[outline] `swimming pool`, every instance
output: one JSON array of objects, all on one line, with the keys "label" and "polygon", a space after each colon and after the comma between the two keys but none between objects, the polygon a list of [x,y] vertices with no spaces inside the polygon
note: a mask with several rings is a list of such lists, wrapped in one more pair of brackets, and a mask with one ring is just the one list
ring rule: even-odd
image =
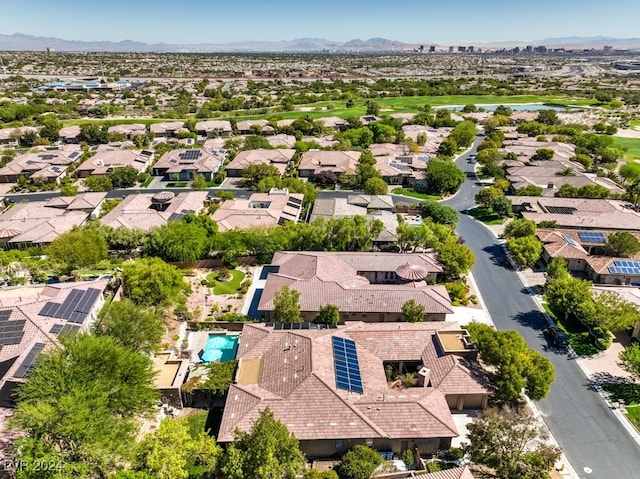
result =
[{"label": "swimming pool", "polygon": [[235,359],[238,343],[239,335],[214,334],[210,334],[208,339],[201,354],[201,358],[204,363],[208,363],[218,361],[223,362],[227,362]]}]

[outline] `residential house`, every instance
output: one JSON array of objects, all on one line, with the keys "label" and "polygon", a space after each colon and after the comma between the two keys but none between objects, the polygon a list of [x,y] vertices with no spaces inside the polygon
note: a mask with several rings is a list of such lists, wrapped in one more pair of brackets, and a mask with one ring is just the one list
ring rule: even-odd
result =
[{"label": "residential house", "polygon": [[219,231],[223,232],[235,229],[244,229],[259,226],[271,226],[282,225],[289,221],[298,222],[303,209],[303,194],[291,193],[286,189],[277,189],[273,188],[267,193],[254,193],[247,199],[237,199],[224,201],[211,217],[217,223]]},{"label": "residential house", "polygon": [[268,322],[273,319],[275,294],[286,285],[300,293],[299,305],[304,320],[312,322],[322,305],[335,304],[339,308],[342,320],[359,320],[367,322],[392,322],[403,321],[402,306],[410,299],[425,307],[425,321],[442,321],[452,312],[450,297],[443,286],[427,286],[427,282],[434,281],[443,270],[433,254],[360,253],[292,252],[278,252],[274,255],[258,307]]},{"label": "residential house", "polygon": [[135,136],[146,135],[147,129],[145,124],[123,124],[119,125],[115,125],[108,128],[108,134],[115,135],[121,135],[127,139],[132,140]]},{"label": "residential house", "polygon": [[233,177],[242,177],[245,169],[252,165],[263,164],[271,165],[277,168],[281,176],[284,175],[287,168],[291,163],[296,152],[294,149],[286,149],[279,148],[275,149],[260,149],[240,151],[236,156],[225,168],[228,176]]},{"label": "residential house", "polygon": [[0,183],[14,183],[21,177],[32,180],[37,180],[47,183],[59,183],[66,176],[67,168],[78,160],[81,154],[79,150],[60,149],[55,147],[47,150],[33,153],[26,153],[18,156],[1,168],[0,169]]},{"label": "residential house", "polygon": [[38,129],[34,127],[19,127],[17,128],[4,128],[0,129],[0,145],[13,146],[18,146],[18,142],[19,138],[29,132],[33,132],[37,133]]},{"label": "residential house", "polygon": [[393,198],[389,195],[354,195],[346,197],[326,198],[318,198],[314,203],[310,221],[320,218],[330,218],[362,216],[369,221],[380,220],[383,224],[383,230],[372,242],[375,247],[382,250],[395,249],[397,245],[397,235],[398,219],[394,211]]},{"label": "residential house", "polygon": [[206,180],[211,180],[215,174],[219,171],[226,158],[227,150],[189,149],[176,149],[169,151],[163,155],[153,167],[153,175],[165,177],[168,180],[176,180],[187,181],[191,180],[198,174],[203,175]]},{"label": "residential house", "polygon": [[81,331],[88,332],[104,302],[103,293],[108,283],[104,281],[87,281],[89,282],[61,283],[22,289],[15,295],[3,296],[0,301],[0,407],[13,407],[16,388],[25,381],[32,369],[39,352],[59,345],[58,336],[65,334],[71,334]]},{"label": "residential house", "polygon": [[56,197],[46,201],[35,201],[15,204],[0,214],[0,247],[6,249],[46,245],[62,234],[84,223],[90,218],[97,217],[107,193],[81,193],[73,197]]},{"label": "residential house", "polygon": [[361,153],[357,151],[329,151],[311,150],[304,153],[301,158],[298,168],[299,176],[312,179],[319,173],[325,171],[330,171],[338,175],[344,173],[348,173],[355,174],[356,169]]},{"label": "residential house", "polygon": [[272,147],[277,148],[293,148],[296,142],[296,138],[292,135],[282,134],[278,134],[267,137],[267,140]]},{"label": "residential house", "polygon": [[211,120],[209,121],[204,121],[196,123],[195,128],[198,135],[202,137],[227,136],[231,135],[232,131],[231,122],[224,120]]},{"label": "residential house", "polygon": [[59,130],[58,135],[61,141],[68,144],[76,144],[80,143],[81,130],[80,126],[74,125],[72,126],[64,127]]},{"label": "residential house", "polygon": [[[311,458],[338,457],[355,445],[361,444],[399,455],[406,450],[417,450],[423,456],[450,448],[452,439],[459,435],[450,411],[462,409],[480,409],[486,406],[490,390],[476,362],[477,351],[466,332],[455,323],[409,323],[400,328],[395,324],[349,322],[345,326],[331,327],[309,323],[296,324],[246,323],[237,355],[239,362],[234,383],[230,386],[217,439],[222,443],[233,442],[235,430],[248,431],[261,412],[268,407],[299,441],[301,449]],[[409,375],[416,379],[413,387],[404,387],[400,378]]]},{"label": "residential house", "polygon": [[177,357],[173,351],[162,351],[153,355],[152,359],[154,368],[156,374],[154,381],[155,388],[160,392],[162,404],[177,408],[183,408],[184,406],[182,399],[181,388],[189,372],[190,364],[189,359],[182,359]]},{"label": "residential house", "polygon": [[274,129],[267,120],[246,120],[237,122],[236,127],[238,134],[243,135],[262,134],[266,135],[275,133]]},{"label": "residential house", "polygon": [[631,204],[623,201],[607,199],[585,199],[575,198],[507,196],[513,206],[514,211],[524,218],[532,220],[537,224],[543,221],[551,221],[556,222],[557,227],[562,228],[586,230],[613,230],[640,231],[640,213],[636,212]]},{"label": "residential house", "polygon": [[176,137],[180,131],[184,129],[184,122],[163,122],[159,123],[152,123],[150,126],[150,132],[153,133],[154,137]]},{"label": "residential house", "polygon": [[109,150],[100,150],[93,156],[84,162],[77,168],[76,173],[79,178],[85,178],[91,176],[98,176],[107,175],[112,172],[115,168],[127,167],[131,167],[140,173],[146,170],[150,165],[153,159],[153,152],[146,150],[111,149]]},{"label": "residential house", "polygon": [[123,227],[148,231],[152,228],[165,225],[170,221],[177,221],[188,213],[199,214],[204,208],[207,201],[208,193],[194,191],[175,194],[169,190],[157,193],[145,193],[129,195],[112,210],[99,220],[102,224],[116,228]]},{"label": "residential house", "polygon": [[349,126],[349,122],[339,117],[332,116],[330,117],[319,118],[318,121],[322,123],[325,128],[331,128],[335,129],[339,131],[345,131]]}]

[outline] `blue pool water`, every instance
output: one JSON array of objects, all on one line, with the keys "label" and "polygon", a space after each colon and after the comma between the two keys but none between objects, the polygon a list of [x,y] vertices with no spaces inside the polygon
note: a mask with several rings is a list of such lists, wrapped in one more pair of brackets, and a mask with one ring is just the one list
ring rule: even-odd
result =
[{"label": "blue pool water", "polygon": [[210,334],[203,351],[201,354],[201,358],[204,363],[208,363],[218,361],[223,362],[227,362],[235,359],[239,339],[238,335]]}]

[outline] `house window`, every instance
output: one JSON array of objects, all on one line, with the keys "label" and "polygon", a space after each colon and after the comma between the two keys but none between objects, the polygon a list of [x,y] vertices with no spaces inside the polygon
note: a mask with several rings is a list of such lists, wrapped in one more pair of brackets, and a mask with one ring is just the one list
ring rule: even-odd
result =
[{"label": "house window", "polygon": [[341,440],[336,440],[335,443],[335,448],[337,449],[341,449],[343,444],[343,441]]}]

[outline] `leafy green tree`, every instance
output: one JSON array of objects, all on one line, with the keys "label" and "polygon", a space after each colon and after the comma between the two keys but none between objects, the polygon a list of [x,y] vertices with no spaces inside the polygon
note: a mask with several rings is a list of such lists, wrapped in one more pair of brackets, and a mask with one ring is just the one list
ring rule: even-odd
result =
[{"label": "leafy green tree", "polygon": [[356,170],[356,185],[361,188],[364,188],[369,180],[375,178],[381,178],[381,175],[375,167],[376,161],[375,159],[369,150],[365,150],[360,156]]},{"label": "leafy green tree", "polygon": [[507,197],[503,196],[500,196],[493,199],[490,206],[493,211],[501,217],[508,217],[512,215],[513,209],[511,201]]},{"label": "leafy green tree", "polygon": [[38,133],[40,137],[45,139],[52,143],[53,143],[59,140],[59,131],[62,127],[62,123],[60,123],[55,115],[47,114],[48,115],[43,115],[38,119],[42,125]]},{"label": "leafy green tree", "polygon": [[275,418],[272,411],[268,408],[261,412],[259,417],[253,424],[251,430],[247,432],[236,430],[235,441],[228,446],[226,453],[222,458],[220,470],[222,476],[228,479],[243,479],[247,478],[264,479],[280,478],[285,479],[294,479],[303,469],[306,461],[304,454],[300,451],[298,440],[287,430],[286,426]]},{"label": "leafy green tree", "polygon": [[625,350],[619,353],[619,358],[621,362],[621,367],[626,371],[633,375],[633,378],[640,379],[640,346],[636,343],[632,343],[629,347],[625,348]]},{"label": "leafy green tree", "polygon": [[98,336],[108,336],[121,346],[130,350],[148,353],[158,348],[162,340],[165,329],[158,313],[136,305],[127,298],[120,301],[113,301],[101,310],[98,320],[94,326],[94,333]]},{"label": "leafy green tree", "polygon": [[458,146],[464,148],[470,147],[476,136],[477,131],[474,123],[470,121],[466,120],[457,124],[452,131],[449,138],[453,139]]},{"label": "leafy green tree", "polygon": [[382,458],[379,452],[364,445],[356,445],[342,456],[341,461],[337,468],[340,479],[368,479],[372,476],[374,472],[383,462]]},{"label": "leafy green tree", "polygon": [[86,228],[76,228],[68,232],[64,233],[54,240],[47,248],[47,253],[51,260],[64,264],[63,271],[69,272],[75,269],[84,268],[94,265],[107,258],[107,244],[105,238],[97,231],[90,230]]},{"label": "leafy green tree", "polygon": [[138,176],[138,171],[134,168],[130,166],[126,166],[122,167],[118,167],[114,168],[112,172],[108,176],[112,183],[115,188],[128,188],[133,186],[136,184]]},{"label": "leafy green tree", "polygon": [[212,477],[216,470],[218,460],[221,455],[221,449],[216,443],[215,439],[202,429],[196,432],[190,430],[189,423],[190,417],[177,419],[167,418],[162,421],[157,431],[147,435],[138,446],[137,467],[159,479],[188,479],[194,477]]},{"label": "leafy green tree", "polygon": [[211,241],[208,232],[198,224],[192,222],[176,221],[154,230],[149,234],[147,248],[148,252],[159,256],[166,261],[189,262],[195,261],[202,258],[207,254]]},{"label": "leafy green tree", "polygon": [[396,230],[397,242],[401,252],[413,252],[417,247],[426,248],[434,247],[439,242],[433,231],[425,222],[416,227],[406,222],[400,222]]},{"label": "leafy green tree", "polygon": [[567,268],[567,264],[566,260],[562,257],[556,257],[551,260],[547,266],[545,273],[548,281],[561,277],[568,277],[569,273]]},{"label": "leafy green tree", "polygon": [[429,200],[420,202],[417,207],[423,218],[430,218],[434,223],[446,225],[454,228],[458,220],[458,212],[453,208],[436,201]]},{"label": "leafy green tree", "polygon": [[592,327],[600,327],[612,332],[621,332],[632,328],[637,324],[640,319],[640,312],[636,305],[626,300],[616,293],[610,292],[604,292],[592,295],[592,300],[586,308],[585,306],[582,317],[585,323]]},{"label": "leafy green tree", "polygon": [[501,189],[493,187],[486,187],[476,192],[475,199],[476,203],[486,208],[490,207],[494,199],[505,195]]},{"label": "leafy green tree", "polygon": [[557,112],[554,110],[548,109],[550,110],[543,110],[539,111],[537,121],[545,125],[557,125],[561,123],[561,122],[557,115]]},{"label": "leafy green tree", "polygon": [[181,274],[175,267],[166,263],[159,258],[142,258],[124,265],[122,273],[124,295],[137,304],[152,306],[172,304],[180,294],[188,290],[188,286]]},{"label": "leafy green tree", "polygon": [[214,396],[219,397],[224,397],[233,381],[237,365],[237,360],[223,362],[215,361],[198,367],[206,369],[206,380],[199,384],[199,388],[207,391]]},{"label": "leafy green tree", "polygon": [[562,275],[548,282],[545,293],[549,307],[557,315],[566,318],[571,314],[575,314],[581,316],[582,312],[591,300],[591,282],[575,278],[569,275]]},{"label": "leafy green tree", "polygon": [[520,267],[532,267],[538,260],[542,252],[542,243],[534,236],[525,236],[507,239],[506,245],[509,253],[516,264]]},{"label": "leafy green tree", "polygon": [[326,471],[322,471],[315,469],[309,469],[303,474],[302,479],[339,479],[338,475],[335,471],[331,470]]},{"label": "leafy green tree", "polygon": [[537,197],[542,196],[543,188],[539,186],[535,185],[527,185],[516,190],[516,195],[519,196],[533,196]]},{"label": "leafy green tree", "polygon": [[314,323],[333,325],[339,324],[341,319],[339,310],[337,306],[332,304],[326,304],[328,305],[321,306],[314,320]]},{"label": "leafy green tree", "polygon": [[556,197],[573,198],[578,197],[579,193],[578,192],[578,188],[572,185],[567,183],[562,185],[554,195]]},{"label": "leafy green tree", "polygon": [[484,166],[487,165],[495,165],[503,159],[502,155],[497,148],[486,148],[478,151],[476,158],[477,163]]},{"label": "leafy green tree", "polygon": [[191,184],[191,187],[196,191],[204,191],[208,188],[208,184],[205,178],[202,174],[196,174]]},{"label": "leafy green tree", "polygon": [[449,279],[458,279],[470,271],[475,261],[475,257],[473,253],[469,248],[454,241],[448,241],[436,247],[438,260],[443,266],[445,277]]},{"label": "leafy green tree", "polygon": [[341,134],[341,138],[347,147],[353,147],[366,148],[373,143],[373,139],[374,135],[371,129],[367,127],[361,127],[359,128],[353,128],[348,130]]},{"label": "leafy green tree", "polygon": [[300,292],[286,285],[276,292],[273,301],[274,305],[273,318],[275,322],[282,323],[295,323],[302,322],[302,317],[299,304]]},{"label": "leafy green tree", "polygon": [[113,190],[113,185],[109,177],[100,175],[101,176],[89,176],[83,180],[84,185],[88,188],[89,191],[96,192],[105,192]]},{"label": "leafy green tree", "polygon": [[76,196],[78,192],[78,187],[71,183],[66,183],[61,186],[60,191],[60,196]]},{"label": "leafy green tree", "polygon": [[532,158],[532,160],[545,161],[547,161],[552,160],[555,154],[554,150],[550,148],[539,148],[541,149],[537,149],[535,154]]},{"label": "leafy green tree", "polygon": [[381,177],[372,177],[367,179],[364,185],[363,189],[366,194],[373,195],[382,195],[387,194],[388,190],[388,186],[385,182]]},{"label": "leafy green tree", "polygon": [[[12,424],[25,434],[14,442],[20,459],[32,465],[35,461],[54,460],[61,463],[60,475],[64,477],[106,477],[119,464],[128,459],[136,433],[140,416],[150,413],[158,396],[153,384],[154,371],[151,360],[146,356],[118,346],[112,338],[78,334],[59,338],[63,347],[49,349],[41,353],[28,381],[20,387],[17,398],[18,402]],[[47,478],[46,471],[24,471],[23,478]],[[57,477],[58,471],[51,471],[49,477]]]},{"label": "leafy green tree", "polygon": [[536,225],[534,221],[522,218],[520,219],[515,219],[505,226],[504,235],[507,238],[519,238],[527,236],[535,236],[537,229]]},{"label": "leafy green tree", "polygon": [[438,195],[450,194],[455,193],[466,179],[464,172],[457,167],[455,163],[451,161],[434,158],[428,162],[425,172],[425,176],[427,183],[427,190]]},{"label": "leafy green tree", "polygon": [[274,165],[266,164],[252,164],[243,170],[243,186],[250,187],[256,186],[262,180],[269,177],[280,177],[280,172]]},{"label": "leafy green tree", "polygon": [[529,397],[535,401],[544,398],[548,393],[550,386],[554,379],[554,372],[552,364],[535,350],[529,348],[523,338],[516,331],[498,331],[485,324],[477,323],[470,323],[467,328],[477,346],[482,359],[487,365],[494,366],[495,370],[488,375],[495,388],[498,396],[508,402],[515,402],[520,396],[522,389],[526,387]]},{"label": "leafy green tree", "polygon": [[630,257],[635,255],[640,249],[640,242],[635,236],[628,232],[624,231],[619,231],[609,235],[605,244],[605,250],[608,255],[616,257]]},{"label": "leafy green tree", "polygon": [[472,461],[493,468],[498,479],[548,479],[552,468],[556,461],[560,458],[561,452],[559,448],[549,445],[549,436],[547,431],[531,413],[512,409],[487,409],[474,418],[468,426],[468,437],[470,444],[466,445],[466,450],[470,453]]},{"label": "leafy green tree", "polygon": [[81,142],[85,142],[90,145],[104,144],[108,142],[107,136],[108,132],[108,126],[101,126],[97,124],[91,123],[87,124],[81,125],[79,138]]},{"label": "leafy green tree", "polygon": [[366,106],[367,107],[366,114],[375,116],[379,115],[380,109],[381,108],[380,104],[372,100],[368,100]]},{"label": "leafy green tree", "polygon": [[439,156],[447,158],[452,158],[458,151],[459,147],[457,143],[456,143],[454,139],[449,137],[440,143],[437,152]]},{"label": "leafy green tree", "polygon": [[406,320],[413,323],[418,322],[424,322],[426,315],[426,311],[424,306],[415,302],[415,300],[409,300],[403,304],[402,309],[402,313]]}]

